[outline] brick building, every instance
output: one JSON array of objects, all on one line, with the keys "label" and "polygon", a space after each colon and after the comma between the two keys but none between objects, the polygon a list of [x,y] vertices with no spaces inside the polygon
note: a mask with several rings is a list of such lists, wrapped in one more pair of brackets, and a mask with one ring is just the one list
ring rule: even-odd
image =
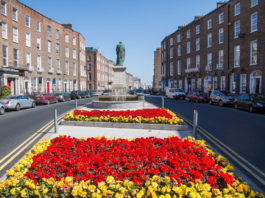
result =
[{"label": "brick building", "polygon": [[112,88],[113,78],[113,72],[114,62],[110,60],[105,57],[96,49],[92,47],[87,47],[86,50],[86,55],[87,75],[87,86],[89,90],[99,89],[100,90],[109,90]]},{"label": "brick building", "polygon": [[85,59],[85,39],[81,34],[73,30],[71,24],[60,24],[46,17],[29,7],[16,0],[1,0],[0,27],[1,34],[0,41],[0,85],[4,84],[10,86],[13,94],[31,94],[35,92],[45,93],[67,91],[67,92],[78,89],[86,90],[86,82]]},{"label": "brick building", "polygon": [[127,72],[126,73],[126,79],[127,89],[130,90],[134,89],[134,76],[131,74]]},{"label": "brick building", "polygon": [[212,89],[216,89],[233,93],[238,93],[265,94],[265,25],[264,21],[265,15],[265,1],[257,0],[229,0],[231,1],[217,3],[217,8],[204,16],[196,16],[192,22],[186,25],[181,26],[173,33],[165,38],[161,43],[162,55],[161,53],[162,63],[161,67],[163,87],[177,87],[182,88],[187,92],[190,90],[200,90],[206,93]]},{"label": "brick building", "polygon": [[154,67],[153,84],[153,90],[154,92],[158,92],[161,88],[161,84],[160,86],[161,80],[161,48],[157,48],[155,52],[154,50]]}]

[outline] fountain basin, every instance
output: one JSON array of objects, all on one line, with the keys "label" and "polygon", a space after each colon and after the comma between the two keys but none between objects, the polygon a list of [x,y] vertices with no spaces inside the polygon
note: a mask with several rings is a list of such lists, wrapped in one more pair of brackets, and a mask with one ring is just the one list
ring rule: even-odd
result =
[{"label": "fountain basin", "polygon": [[93,108],[102,109],[131,109],[144,108],[145,106],[145,102],[143,101],[97,101],[97,100],[92,102],[92,106]]},{"label": "fountain basin", "polygon": [[131,96],[125,95],[127,96],[98,96],[98,99],[96,100],[101,101],[122,101],[120,100],[125,101],[137,101],[139,100],[138,96]]}]

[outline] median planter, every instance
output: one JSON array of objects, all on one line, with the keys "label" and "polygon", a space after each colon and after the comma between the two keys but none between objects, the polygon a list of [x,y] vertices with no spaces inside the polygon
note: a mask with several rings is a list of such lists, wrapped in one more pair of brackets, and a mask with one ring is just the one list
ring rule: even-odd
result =
[{"label": "median planter", "polygon": [[137,138],[133,140],[121,139],[107,139],[103,137],[93,138],[74,138],[65,136],[61,136],[50,140],[44,140],[34,146],[31,152],[27,154],[25,158],[15,165],[13,170],[7,170],[7,180],[0,183],[0,197],[188,197],[264,197],[262,194],[256,193],[250,189],[248,185],[242,183],[234,177],[232,170],[233,168],[225,158],[218,156],[206,145],[204,141],[196,140],[190,137],[182,140],[177,137],[171,137],[163,139],[153,137],[149,138]]}]

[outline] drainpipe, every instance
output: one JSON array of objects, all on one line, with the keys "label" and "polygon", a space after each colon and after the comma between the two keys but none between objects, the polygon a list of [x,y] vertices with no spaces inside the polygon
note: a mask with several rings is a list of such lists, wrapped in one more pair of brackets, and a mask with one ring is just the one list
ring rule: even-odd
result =
[{"label": "drainpipe", "polygon": [[225,85],[227,85],[225,90],[228,92],[230,91],[230,77],[229,73],[230,69],[230,28],[231,24],[230,19],[230,5],[228,2],[227,9],[228,16],[227,19],[227,70],[226,74],[227,78],[226,80],[227,84]]}]

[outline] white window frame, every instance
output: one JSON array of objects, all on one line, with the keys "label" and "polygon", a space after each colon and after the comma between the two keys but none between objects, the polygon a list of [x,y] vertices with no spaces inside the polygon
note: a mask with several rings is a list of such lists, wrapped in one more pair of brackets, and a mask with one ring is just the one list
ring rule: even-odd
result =
[{"label": "white window frame", "polygon": [[207,27],[209,29],[207,30],[212,29],[212,19],[209,19],[207,22]]},{"label": "white window frame", "polygon": [[212,33],[209,33],[207,36],[207,48],[213,47],[212,46]]},{"label": "white window frame", "polygon": [[173,47],[171,47],[170,50],[170,58],[173,58]]},{"label": "white window frame", "polygon": [[210,66],[211,68],[212,64],[212,53],[208,53],[207,56],[207,66]]},{"label": "white window frame", "polygon": [[181,60],[178,60],[177,63],[178,75],[181,75]]},{"label": "white window frame", "polygon": [[218,64],[219,66],[223,66],[224,64],[224,50],[219,50],[218,53]]},{"label": "white window frame", "polygon": [[7,68],[8,64],[8,46],[4,45],[2,45],[2,58],[3,66],[6,66]]},{"label": "white window frame", "polygon": [[170,45],[173,46],[173,38],[170,38]]},{"label": "white window frame", "polygon": [[177,36],[177,41],[178,43],[181,42],[181,35],[179,33]]},{"label": "white window frame", "polygon": [[186,34],[187,38],[190,38],[191,34],[190,36],[190,29],[188,29],[186,33],[187,35]]},{"label": "white window frame", "polygon": [[18,20],[18,10],[16,8],[12,8],[12,20],[17,22]]},{"label": "white window frame", "polygon": [[259,0],[251,0],[251,8],[257,6],[259,2],[257,1]]},{"label": "white window frame", "polygon": [[189,54],[191,53],[191,45],[190,41],[188,42],[187,43],[187,49],[186,53]]},{"label": "white window frame", "polygon": [[48,71],[51,72],[53,71],[52,62],[52,58],[50,57],[48,57]]},{"label": "white window frame", "polygon": [[37,55],[37,71],[40,71],[38,72],[42,71],[42,62],[41,55]]},{"label": "white window frame", "polygon": [[19,41],[18,35],[19,37],[18,28],[17,27],[13,27],[13,42],[18,43]]},{"label": "white window frame", "polygon": [[240,2],[234,5],[234,16],[236,16],[240,14],[241,10]]},{"label": "white window frame", "polygon": [[69,43],[69,35],[67,33],[65,36],[65,43]]},{"label": "white window frame", "polygon": [[[13,57],[14,67],[18,67],[19,63],[19,50],[17,48],[13,48]],[[15,56],[15,52],[17,52],[16,57]]]},{"label": "white window frame", "polygon": [[225,84],[226,86],[225,79],[227,77],[224,76],[220,76],[220,91],[224,91],[225,89]]},{"label": "white window frame", "polygon": [[68,58],[69,58],[69,47],[65,47],[65,57]]},{"label": "white window frame", "polygon": [[67,60],[65,63],[65,70],[67,75],[69,75],[69,62]]},{"label": "white window frame", "polygon": [[189,56],[186,60],[186,69],[190,69],[191,63],[191,58]]},{"label": "white window frame", "polygon": [[73,76],[76,76],[76,63],[74,61],[73,66]]},{"label": "white window frame", "polygon": [[8,30],[7,23],[3,22],[2,22],[1,26],[2,24],[2,38],[4,39],[8,39]]},{"label": "white window frame", "polygon": [[56,68],[58,73],[62,71],[61,70],[60,59],[56,59]]},{"label": "white window frame", "polygon": [[26,64],[28,68],[29,69],[30,69],[32,64],[30,63],[32,62],[31,59],[31,53],[30,52],[26,52]]},{"label": "white window frame", "polygon": [[[251,33],[254,32],[256,32],[258,29],[258,13],[256,12],[252,14],[251,15]],[[256,16],[254,19],[255,14]],[[256,22],[255,20],[256,18]]]},{"label": "white window frame", "polygon": [[49,39],[48,41],[48,53],[51,53],[52,51],[52,43]]},{"label": "white window frame", "polygon": [[31,47],[31,35],[28,31],[26,34],[26,45],[27,47]]},{"label": "white window frame", "polygon": [[51,34],[52,29],[51,31],[51,26],[47,25],[47,33],[48,37],[51,37],[52,33]]},{"label": "white window frame", "polygon": [[199,68],[200,66],[200,55],[196,55],[196,68]]},{"label": "white window frame", "polygon": [[56,40],[59,40],[60,38],[60,32],[57,28],[56,30]]},{"label": "white window frame", "polygon": [[196,51],[199,51],[200,49],[200,38],[196,38]]},{"label": "white window frame", "polygon": [[60,55],[60,44],[58,43],[56,43],[56,54],[59,55]]},{"label": "white window frame", "polygon": [[[258,58],[258,54],[257,56],[258,52],[258,48],[257,44],[258,46],[257,40],[254,40],[250,42],[250,65],[257,65],[258,59],[257,61]],[[253,50],[254,46],[253,48],[254,43],[256,43],[256,51],[255,56]],[[255,60],[256,58],[256,62],[253,62],[254,57],[256,57]]]},{"label": "white window frame", "polygon": [[37,37],[36,40],[36,46],[38,50],[41,50],[41,37]]},{"label": "white window frame", "polygon": [[25,26],[29,28],[30,28],[31,24],[30,17],[31,16],[27,15],[25,17]]},{"label": "white window frame", "polygon": [[240,74],[240,93],[246,93],[247,87],[247,74]]},{"label": "white window frame", "polygon": [[41,22],[37,20],[36,23],[36,30],[37,32],[41,32]]},{"label": "white window frame", "polygon": [[76,59],[76,49],[73,49],[73,59]]},{"label": "white window frame", "polygon": [[219,44],[225,43],[224,42],[224,30],[225,29],[221,28],[219,30]]},{"label": "white window frame", "polygon": [[200,34],[200,25],[196,25],[196,34]]},{"label": "white window frame", "polygon": [[170,62],[170,76],[173,76],[173,62]]},{"label": "white window frame", "polygon": [[76,45],[76,37],[73,37],[73,45]]},{"label": "white window frame", "polygon": [[219,24],[222,24],[224,21],[224,13],[223,12],[219,14]]},{"label": "white window frame", "polygon": [[240,25],[241,27],[240,20],[239,20],[235,22],[234,25],[234,36],[235,40],[237,38],[239,38],[240,30]]},{"label": "white window frame", "polygon": [[2,1],[1,2],[1,14],[5,16],[7,16],[7,6],[6,2]]},{"label": "white window frame", "polygon": [[240,45],[236,45],[235,47],[234,45],[234,67],[240,67]]}]

